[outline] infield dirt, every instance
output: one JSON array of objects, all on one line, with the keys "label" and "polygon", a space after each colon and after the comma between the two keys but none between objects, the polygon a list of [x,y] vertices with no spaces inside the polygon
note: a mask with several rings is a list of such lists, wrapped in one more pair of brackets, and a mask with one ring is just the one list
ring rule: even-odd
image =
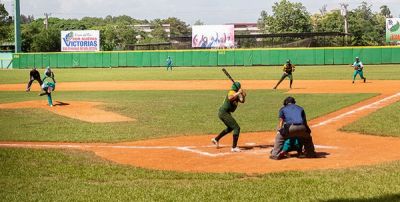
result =
[{"label": "infield dirt", "polygon": [[[371,81],[364,83],[351,84],[351,81],[295,81],[295,88],[287,93],[380,93],[380,95],[310,121],[314,142],[317,146],[317,151],[321,158],[311,159],[305,159],[291,158],[278,161],[267,159],[274,140],[275,132],[241,133],[239,144],[243,151],[239,153],[230,153],[231,136],[228,136],[221,141],[222,147],[217,149],[209,141],[214,135],[181,136],[172,138],[156,139],[113,144],[98,143],[90,144],[69,143],[9,142],[1,142],[0,146],[7,147],[52,148],[72,148],[90,151],[104,158],[118,163],[153,169],[195,172],[224,172],[257,173],[279,172],[289,170],[309,170],[339,168],[367,165],[400,160],[400,154],[398,150],[400,146],[400,138],[371,136],[354,133],[347,133],[339,131],[341,127],[348,124],[377,110],[400,100],[400,81]],[[226,81],[212,80],[208,81],[150,81],[120,82],[111,82],[114,87],[107,90],[190,90],[227,89],[230,83]],[[277,81],[266,81],[246,80],[241,83],[247,89],[270,89]],[[102,85],[93,85],[88,85],[79,85],[69,88],[67,84],[74,86],[70,83],[58,86],[58,91],[71,90],[101,90],[93,87],[98,86],[104,90],[103,86],[107,82],[101,82]],[[23,90],[24,86],[19,84],[7,85],[0,85],[0,90]],[[285,88],[288,83],[282,83],[280,87]],[[124,89],[120,88],[131,85],[135,85]]]}]

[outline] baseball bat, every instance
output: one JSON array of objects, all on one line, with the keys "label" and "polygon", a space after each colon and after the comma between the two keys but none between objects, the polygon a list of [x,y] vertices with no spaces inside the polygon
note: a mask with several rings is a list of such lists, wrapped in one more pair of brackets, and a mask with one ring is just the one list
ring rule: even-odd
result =
[{"label": "baseball bat", "polygon": [[225,74],[233,83],[233,85],[234,83],[236,87],[240,88],[237,86],[236,86],[235,82],[233,78],[231,76],[224,67],[223,69],[222,67],[222,70]]},{"label": "baseball bat", "polygon": [[222,67],[222,70],[229,79],[234,83],[235,82],[233,78],[231,76],[224,67],[223,69]]}]

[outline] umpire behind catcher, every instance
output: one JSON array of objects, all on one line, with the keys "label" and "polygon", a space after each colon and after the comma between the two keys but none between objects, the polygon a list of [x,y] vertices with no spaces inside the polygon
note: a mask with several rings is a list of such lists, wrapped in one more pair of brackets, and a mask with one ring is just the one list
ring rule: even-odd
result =
[{"label": "umpire behind catcher", "polygon": [[279,122],[273,150],[272,149],[270,158],[277,160],[284,158],[286,154],[282,150],[284,143],[286,139],[295,137],[299,139],[304,146],[305,153],[305,157],[310,158],[315,158],[316,156],[315,150],[311,135],[311,131],[307,123],[306,116],[304,109],[296,104],[295,98],[289,96],[284,100],[283,105],[284,105],[279,111]]}]

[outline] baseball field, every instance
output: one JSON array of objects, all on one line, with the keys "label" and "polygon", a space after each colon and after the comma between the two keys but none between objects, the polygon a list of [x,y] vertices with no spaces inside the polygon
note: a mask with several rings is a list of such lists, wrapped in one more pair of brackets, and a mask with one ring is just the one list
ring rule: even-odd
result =
[{"label": "baseball field", "polygon": [[[352,84],[352,68],[348,66],[298,66],[294,74],[293,88],[289,89],[288,79],[281,83],[277,90],[271,90],[282,74],[281,66],[257,67],[227,67],[229,72],[247,92],[246,103],[240,105],[233,115],[242,127],[238,146],[243,150],[238,153],[230,152],[232,135],[225,136],[218,149],[209,141],[225,127],[216,114],[231,84],[219,67],[177,68],[169,72],[162,68],[111,68],[53,69],[58,83],[52,94],[55,106],[47,106],[46,98],[39,96],[39,84],[34,82],[31,92],[25,92],[30,70],[0,70],[0,201],[192,201],[361,201],[400,201],[400,65],[366,65],[364,72],[368,82],[364,83],[359,78]],[[293,157],[277,161],[267,158],[274,143],[278,112],[284,98],[290,95],[294,97],[299,105],[305,109],[319,158],[303,159]]]}]

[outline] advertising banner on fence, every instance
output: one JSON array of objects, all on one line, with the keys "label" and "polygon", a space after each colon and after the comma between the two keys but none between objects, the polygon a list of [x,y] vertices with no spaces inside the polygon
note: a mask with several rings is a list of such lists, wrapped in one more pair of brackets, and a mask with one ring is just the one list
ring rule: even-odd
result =
[{"label": "advertising banner on fence", "polygon": [[386,42],[395,42],[400,41],[400,18],[387,18],[386,21]]},{"label": "advertising banner on fence", "polygon": [[233,48],[234,46],[234,25],[200,25],[196,26],[192,26],[192,47],[205,48]]},{"label": "advertising banner on fence", "polygon": [[61,51],[99,51],[100,49],[100,39],[99,30],[75,30],[73,31],[61,31]]}]

